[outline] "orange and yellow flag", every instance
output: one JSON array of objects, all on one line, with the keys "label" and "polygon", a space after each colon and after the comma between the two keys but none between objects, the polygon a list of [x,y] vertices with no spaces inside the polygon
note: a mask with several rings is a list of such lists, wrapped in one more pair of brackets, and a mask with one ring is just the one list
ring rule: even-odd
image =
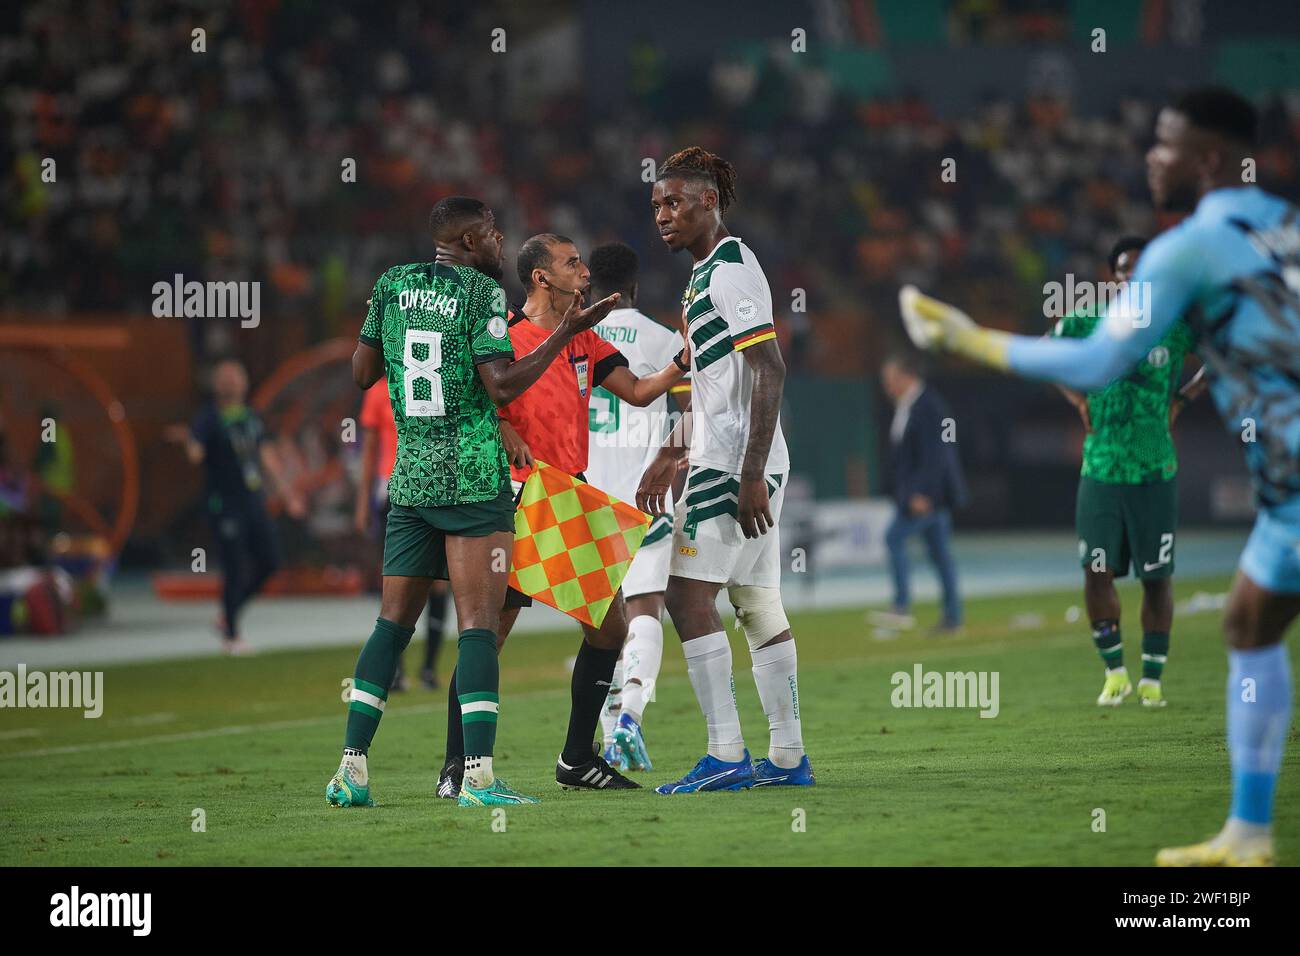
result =
[{"label": "orange and yellow flag", "polygon": [[651,523],[651,516],[539,460],[524,484],[515,519],[515,537],[509,579],[510,586],[593,627],[599,627]]}]

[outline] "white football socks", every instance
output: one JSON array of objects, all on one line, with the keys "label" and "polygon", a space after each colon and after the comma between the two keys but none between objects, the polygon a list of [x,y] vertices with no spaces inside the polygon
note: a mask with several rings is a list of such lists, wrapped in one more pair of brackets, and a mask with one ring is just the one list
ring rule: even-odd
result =
[{"label": "white football socks", "polygon": [[[624,705],[624,660],[627,655],[626,647],[622,655],[616,664],[610,683],[609,692],[600,716],[600,724],[602,729],[603,743],[607,747],[613,744],[613,734],[619,714]],[[631,630],[629,625],[629,635]]]},{"label": "white football socks", "polygon": [[1233,817],[1229,817],[1220,833],[1209,842],[1214,845],[1237,845],[1248,844],[1259,841],[1272,843],[1272,829],[1271,824],[1263,824],[1253,823]]},{"label": "white football socks", "polygon": [[480,756],[474,757],[466,756],[465,761],[464,782],[474,789],[483,789],[491,785],[495,780],[492,765],[494,759],[490,756]]},{"label": "white football socks", "polygon": [[347,768],[353,781],[360,786],[366,786],[368,782],[368,776],[367,755],[355,751],[349,752],[345,750],[341,763],[342,767]]},{"label": "white football socks", "polygon": [[721,631],[682,642],[689,677],[706,721],[708,736],[708,753],[718,759],[727,762],[737,762],[743,758],[745,749],[735,700],[732,673],[732,653],[726,633]]},{"label": "white football socks", "polygon": [[628,639],[623,652],[624,670],[622,709],[640,724],[646,705],[652,698],[662,660],[663,638],[663,627],[660,621],[648,615],[640,615],[632,619],[628,626]]},{"label": "white football socks", "polygon": [[797,656],[794,640],[788,640],[751,651],[754,678],[764,711],[768,719],[770,732],[769,760],[776,766],[783,769],[791,769],[798,766],[804,754],[800,722],[797,677]]}]

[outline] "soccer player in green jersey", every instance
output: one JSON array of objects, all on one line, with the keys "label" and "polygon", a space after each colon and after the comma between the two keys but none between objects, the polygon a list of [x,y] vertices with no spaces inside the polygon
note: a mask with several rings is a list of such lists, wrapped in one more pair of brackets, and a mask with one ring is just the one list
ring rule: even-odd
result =
[{"label": "soccer player in green jersey", "polygon": [[498,711],[497,630],[505,597],[514,525],[510,475],[497,421],[497,406],[507,404],[534,383],[575,335],[594,326],[618,304],[614,294],[585,309],[578,294],[549,336],[523,358],[515,360],[507,328],[506,301],[501,285],[502,239],[491,210],[479,200],[452,196],[435,205],[429,220],[435,244],[460,250],[458,263],[440,252],[434,261],[394,266],[376,282],[352,362],[354,382],[365,390],[386,373],[398,436],[398,450],[389,486],[390,512],[386,526],[381,613],[359,657],[354,676],[341,765],[325,790],[328,803],[337,806],[371,806],[366,754],[382,717],[393,676],[435,579],[449,579],[460,628],[457,670],[466,759],[460,805],[536,803],[494,777],[492,758]]},{"label": "soccer player in green jersey", "polygon": [[[1172,582],[1177,504],[1176,485],[1177,455],[1169,428],[1180,407],[1204,389],[1201,373],[1175,394],[1186,354],[1194,345],[1190,329],[1180,320],[1132,372],[1089,396],[1060,388],[1080,413],[1086,430],[1076,508],[1080,560],[1085,574],[1084,596],[1094,641],[1106,667],[1105,682],[1097,704],[1117,707],[1134,689],[1123,660],[1120,622],[1121,604],[1113,579],[1127,575],[1130,562],[1142,586],[1142,675],[1137,688],[1143,706],[1164,707],[1161,679],[1169,648],[1173,614]],[[1114,245],[1108,261],[1112,272],[1120,284],[1127,284],[1146,240],[1129,236]],[[1058,322],[1051,335],[1086,339],[1098,323],[1097,309],[1073,312]]]}]

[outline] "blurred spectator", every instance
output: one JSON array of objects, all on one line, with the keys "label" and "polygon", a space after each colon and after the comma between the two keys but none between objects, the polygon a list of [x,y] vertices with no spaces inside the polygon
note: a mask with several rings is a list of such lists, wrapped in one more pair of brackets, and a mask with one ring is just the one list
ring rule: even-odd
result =
[{"label": "blurred spectator", "polygon": [[886,534],[895,592],[891,613],[901,619],[910,618],[911,596],[907,541],[914,535],[923,535],[929,556],[942,585],[942,617],[936,631],[955,631],[962,626],[962,609],[955,563],[950,550],[952,510],[964,506],[968,496],[953,434],[949,434],[955,426],[948,407],[941,396],[923,380],[912,356],[898,353],[887,360],[882,370],[882,385],[896,409],[890,430],[896,515]]},{"label": "blurred spectator", "polygon": [[288,514],[301,520],[306,514],[306,504],[297,490],[285,480],[280,459],[259,416],[245,404],[248,391],[248,377],[241,363],[227,359],[217,365],[212,374],[213,403],[198,416],[192,427],[177,425],[169,427],[166,437],[183,445],[191,464],[204,466],[206,474],[206,494],[209,513],[223,571],[220,619],[218,625],[225,653],[246,654],[250,646],[239,636],[238,617],[245,604],[256,595],[280,564],[274,528],[265,506],[264,488],[268,474],[284,500]]},{"label": "blurred spectator", "polygon": [[58,407],[47,403],[38,411],[43,423],[47,420],[58,423],[52,441],[39,441],[34,456],[34,469],[38,482],[38,500],[34,509],[48,537],[52,537],[63,528],[63,502],[74,490],[76,477],[74,445],[70,430],[59,419]]},{"label": "blurred spectator", "polygon": [[26,565],[36,560],[38,526],[30,514],[32,487],[33,483],[26,469],[13,460],[6,432],[0,426],[0,569]]}]

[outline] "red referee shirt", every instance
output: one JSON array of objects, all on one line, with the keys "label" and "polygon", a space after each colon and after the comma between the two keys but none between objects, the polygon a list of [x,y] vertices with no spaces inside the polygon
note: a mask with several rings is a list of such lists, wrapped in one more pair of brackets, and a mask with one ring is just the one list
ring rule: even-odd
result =
[{"label": "red referee shirt", "polygon": [[[592,389],[600,384],[613,369],[630,364],[627,359],[593,330],[587,330],[572,338],[538,380],[512,402],[499,410],[499,415],[511,424],[530,448],[533,457],[575,476],[585,471],[588,463],[588,408]],[[517,358],[528,354],[553,332],[529,320],[519,308],[512,308],[509,329],[511,344]],[[527,477],[528,471],[512,467],[512,477],[520,482]]]},{"label": "red referee shirt", "polygon": [[398,438],[388,388],[387,376],[383,376],[364,393],[359,422],[361,427],[376,430],[379,453],[376,477],[386,482],[393,471],[398,442]]}]

